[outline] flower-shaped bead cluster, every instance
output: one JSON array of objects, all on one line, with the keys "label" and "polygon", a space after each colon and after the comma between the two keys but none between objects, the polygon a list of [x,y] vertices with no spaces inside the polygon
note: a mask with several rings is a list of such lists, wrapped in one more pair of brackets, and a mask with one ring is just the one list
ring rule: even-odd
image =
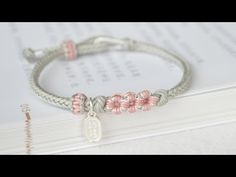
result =
[{"label": "flower-shaped bead cluster", "polygon": [[137,109],[144,110],[142,111],[147,111],[151,109],[151,107],[157,105],[159,98],[156,96],[152,95],[150,91],[146,90],[145,90],[141,92],[137,94],[136,94],[132,92],[129,92],[123,95],[119,94],[116,94],[111,97],[108,98],[106,102],[106,109],[112,112],[112,113],[119,114],[125,111],[127,111],[130,113],[136,112]]}]

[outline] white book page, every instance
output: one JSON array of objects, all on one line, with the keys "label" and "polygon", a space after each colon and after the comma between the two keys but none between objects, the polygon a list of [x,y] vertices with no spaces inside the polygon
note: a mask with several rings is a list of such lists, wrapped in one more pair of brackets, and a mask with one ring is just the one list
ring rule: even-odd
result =
[{"label": "white book page", "polygon": [[[22,48],[29,47],[37,49],[59,45],[64,39],[72,39],[77,42],[96,35],[108,35],[122,38],[127,37],[159,45],[171,50],[184,57],[191,65],[193,72],[193,81],[191,87],[184,95],[189,96],[202,93],[225,88],[234,87],[236,83],[236,23],[9,23],[2,23],[0,26],[0,51],[1,55],[0,76],[1,85],[0,100],[1,111],[0,124],[18,121],[24,121],[24,117],[19,106],[26,103],[30,106],[32,118],[39,120],[46,117],[61,115],[70,115],[71,113],[49,105],[38,99],[36,95],[32,92],[28,83],[29,76],[33,65],[28,63],[22,56]],[[144,89],[148,89],[154,91],[157,89],[168,89],[174,86],[178,82],[181,77],[181,71],[173,65],[164,61],[157,57],[138,53],[131,53],[114,52],[95,56],[89,56],[70,62],[59,60],[52,65],[48,66],[42,76],[40,82],[45,89],[62,96],[70,96],[77,92],[82,92],[90,96],[105,95],[107,96],[116,93],[124,93],[128,91],[138,92]]]}]

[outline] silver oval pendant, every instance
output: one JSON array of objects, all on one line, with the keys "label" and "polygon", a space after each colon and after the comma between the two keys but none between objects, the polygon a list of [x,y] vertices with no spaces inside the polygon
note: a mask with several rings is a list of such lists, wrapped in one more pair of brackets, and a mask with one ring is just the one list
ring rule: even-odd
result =
[{"label": "silver oval pendant", "polygon": [[84,128],[84,132],[86,137],[89,142],[96,142],[100,140],[102,136],[102,132],[101,123],[99,119],[96,115],[89,115],[88,113],[88,115],[84,120],[83,124]]}]

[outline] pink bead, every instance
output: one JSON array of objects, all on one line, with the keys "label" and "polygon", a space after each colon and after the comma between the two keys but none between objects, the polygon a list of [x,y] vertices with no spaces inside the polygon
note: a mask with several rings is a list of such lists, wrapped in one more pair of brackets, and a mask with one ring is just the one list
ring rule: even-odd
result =
[{"label": "pink bead", "polygon": [[121,104],[122,98],[122,96],[118,94],[117,94],[115,95],[114,95],[107,100],[106,103],[106,109],[110,111],[115,114],[121,114],[122,110]]},{"label": "pink bead", "polygon": [[75,45],[75,43],[71,40],[69,40],[62,43],[62,49],[63,47],[65,57],[70,60],[75,59],[77,55],[77,51]]},{"label": "pink bead", "polygon": [[151,107],[156,105],[159,100],[159,98],[155,96],[152,96],[150,92],[151,91],[145,90],[141,92],[137,95],[136,102],[137,100],[137,104],[136,104],[138,109],[140,109],[144,111],[147,111],[151,109]]},{"label": "pink bead", "polygon": [[121,106],[123,110],[127,110],[129,113],[133,113],[136,112],[136,97],[135,93],[131,92],[129,92],[125,94],[122,100]]},{"label": "pink bead", "polygon": [[78,93],[72,96],[72,112],[77,115],[78,115],[84,112],[84,105],[86,98],[86,96],[85,95],[81,93]]}]

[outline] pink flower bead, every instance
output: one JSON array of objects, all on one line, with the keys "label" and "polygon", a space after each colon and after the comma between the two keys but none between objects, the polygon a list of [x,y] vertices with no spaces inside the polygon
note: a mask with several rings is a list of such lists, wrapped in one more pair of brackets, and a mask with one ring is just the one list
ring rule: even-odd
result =
[{"label": "pink flower bead", "polygon": [[133,113],[136,112],[136,94],[132,92],[129,92],[125,94],[122,101],[121,106],[123,110],[127,110],[129,113]]},{"label": "pink flower bead", "polygon": [[155,96],[152,96],[150,92],[151,91],[145,90],[143,91],[138,94],[136,99],[137,103],[137,108],[143,110],[143,111],[147,111],[151,109],[151,107],[156,105],[159,100],[159,98]]},{"label": "pink flower bead", "polygon": [[112,113],[117,114],[121,114],[122,110],[121,104],[122,100],[122,96],[118,94],[115,95],[109,98],[106,102],[106,109],[111,111]]},{"label": "pink flower bead", "polygon": [[78,93],[72,96],[72,112],[77,115],[78,115],[84,112],[84,105],[86,98],[86,96],[85,95],[81,93]]}]

